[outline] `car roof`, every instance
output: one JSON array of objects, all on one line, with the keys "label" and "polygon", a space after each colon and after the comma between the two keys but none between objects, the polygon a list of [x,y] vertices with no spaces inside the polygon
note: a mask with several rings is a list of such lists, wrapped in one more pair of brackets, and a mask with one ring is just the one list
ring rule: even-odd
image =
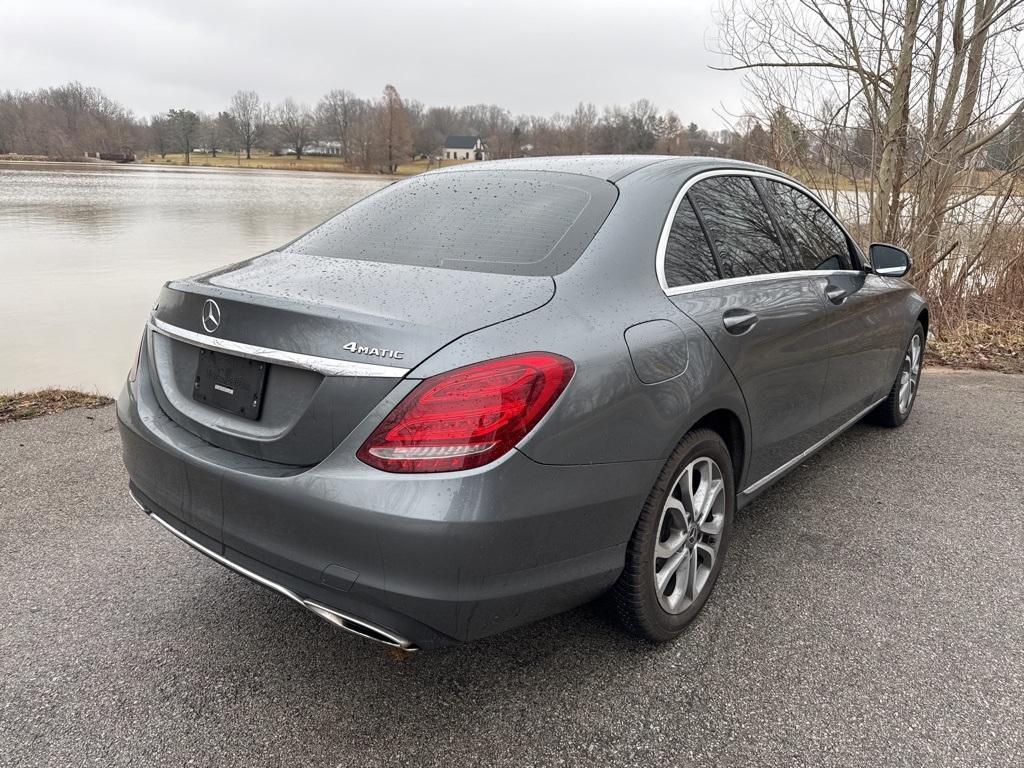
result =
[{"label": "car roof", "polygon": [[558,172],[590,176],[613,182],[641,169],[660,164],[670,164],[675,171],[686,170],[701,171],[718,168],[756,170],[778,173],[772,169],[742,161],[702,156],[642,155],[576,155],[572,156],[549,156],[520,158],[467,163],[440,168],[429,172],[433,174],[471,171],[482,172],[520,171],[535,172]]}]

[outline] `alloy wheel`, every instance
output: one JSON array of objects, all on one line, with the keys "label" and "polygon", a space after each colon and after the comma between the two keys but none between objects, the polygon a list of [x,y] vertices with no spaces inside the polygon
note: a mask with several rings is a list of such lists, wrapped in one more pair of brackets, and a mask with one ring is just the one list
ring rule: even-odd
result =
[{"label": "alloy wheel", "polygon": [[726,503],[722,471],[717,463],[709,457],[699,457],[687,465],[674,481],[660,517],[653,561],[654,579],[659,604],[668,613],[677,614],[686,610],[710,584],[710,578],[719,550],[725,518]]},{"label": "alloy wheel", "polygon": [[922,360],[922,346],[921,337],[915,333],[906,352],[900,374],[900,383],[898,399],[898,405],[901,416],[906,415],[909,411],[915,395],[920,376]]}]

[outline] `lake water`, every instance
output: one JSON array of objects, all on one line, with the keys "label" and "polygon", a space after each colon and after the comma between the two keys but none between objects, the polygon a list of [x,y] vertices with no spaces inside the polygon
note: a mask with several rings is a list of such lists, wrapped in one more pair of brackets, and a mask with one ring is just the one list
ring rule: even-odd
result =
[{"label": "lake water", "polygon": [[59,386],[117,395],[133,357],[150,307],[165,281],[191,275],[261,253],[287,241],[389,182],[376,178],[320,173],[143,167],[90,168],[70,165],[44,169],[37,165],[0,167],[0,393]]}]

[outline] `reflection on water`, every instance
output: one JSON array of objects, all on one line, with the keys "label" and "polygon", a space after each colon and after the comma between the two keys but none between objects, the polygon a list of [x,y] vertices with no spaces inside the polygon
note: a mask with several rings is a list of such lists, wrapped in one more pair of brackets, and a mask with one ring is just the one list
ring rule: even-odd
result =
[{"label": "reflection on water", "polygon": [[0,392],[56,385],[117,394],[128,368],[149,309],[164,281],[202,272],[276,247],[388,182],[378,179],[312,173],[144,167],[103,169],[41,170],[36,166],[24,169],[0,168]]}]

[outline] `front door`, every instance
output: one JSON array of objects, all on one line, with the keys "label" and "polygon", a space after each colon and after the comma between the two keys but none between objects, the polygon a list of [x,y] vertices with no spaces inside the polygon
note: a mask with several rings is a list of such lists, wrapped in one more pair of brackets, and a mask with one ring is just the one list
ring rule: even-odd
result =
[{"label": "front door", "polygon": [[762,187],[782,232],[803,269],[813,270],[812,282],[826,310],[830,353],[829,369],[821,402],[821,419],[828,432],[836,430],[878,400],[891,387],[905,341],[900,338],[903,326],[898,315],[898,303],[891,300],[892,287],[886,279],[866,272],[861,267],[861,257],[846,232],[819,202],[803,191],[781,181],[761,180]]},{"label": "front door", "polygon": [[813,278],[826,303],[829,317],[830,367],[822,403],[823,418],[830,429],[837,429],[883,397],[892,386],[906,345],[903,305],[893,299],[894,290],[886,278],[859,271],[836,272]]}]

